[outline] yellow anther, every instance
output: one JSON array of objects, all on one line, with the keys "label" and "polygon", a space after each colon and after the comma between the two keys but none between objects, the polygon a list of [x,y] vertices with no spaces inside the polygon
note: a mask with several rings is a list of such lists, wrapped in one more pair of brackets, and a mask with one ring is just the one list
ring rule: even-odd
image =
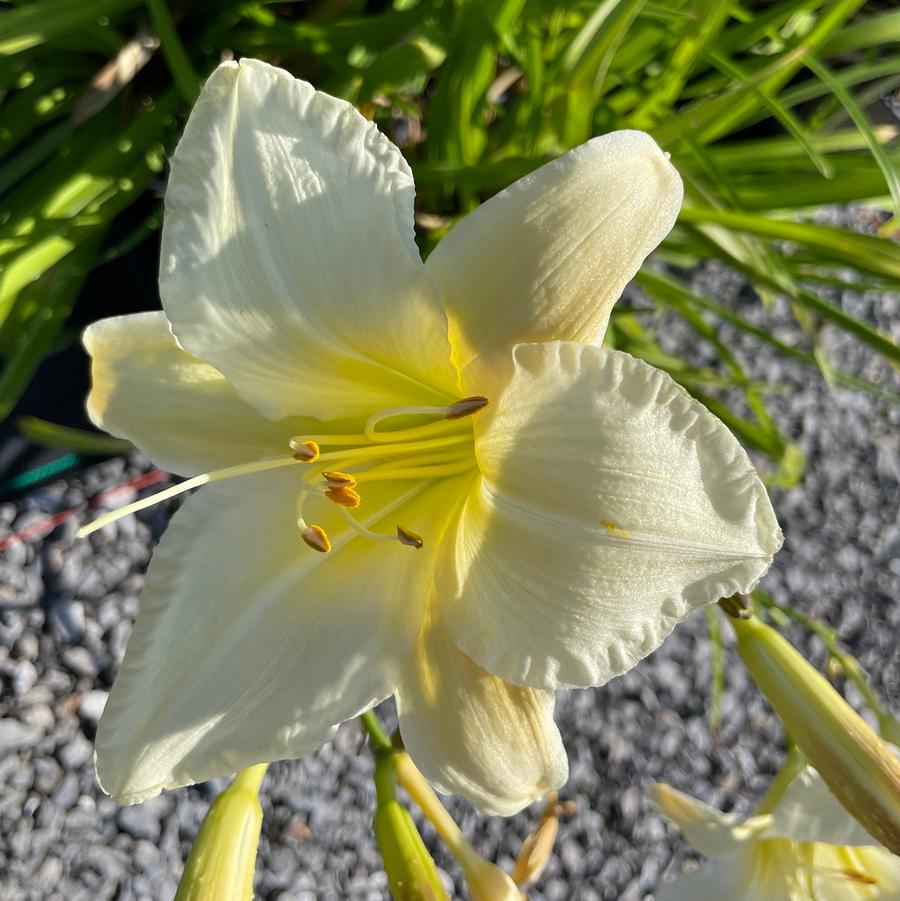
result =
[{"label": "yellow anther", "polygon": [[357,484],[357,480],[352,476],[346,473],[338,471],[323,471],[321,474],[329,488],[354,488]]},{"label": "yellow anther", "polygon": [[876,885],[878,884],[877,880],[869,875],[854,868],[847,868],[843,870],[843,874],[852,880],[861,884],[868,885]]},{"label": "yellow anther", "polygon": [[482,396],[470,396],[460,400],[446,408],[444,418],[448,420],[453,420],[465,417],[471,415],[485,407],[489,403],[488,399]]},{"label": "yellow anther", "polygon": [[332,547],[330,540],[324,530],[318,525],[312,524],[305,527],[301,532],[301,536],[303,540],[308,546],[317,551],[324,553],[329,552]]},{"label": "yellow anther", "polygon": [[422,537],[400,525],[396,525],[397,539],[403,544],[418,549],[422,549],[424,542]]},{"label": "yellow anther", "polygon": [[314,441],[310,440],[298,441],[292,438],[289,444],[293,452],[293,456],[296,460],[307,463],[315,462],[320,457],[320,450],[319,445]]},{"label": "yellow anther", "polygon": [[361,499],[359,494],[350,487],[342,486],[328,488],[325,492],[325,496],[342,507],[353,508],[359,507]]}]

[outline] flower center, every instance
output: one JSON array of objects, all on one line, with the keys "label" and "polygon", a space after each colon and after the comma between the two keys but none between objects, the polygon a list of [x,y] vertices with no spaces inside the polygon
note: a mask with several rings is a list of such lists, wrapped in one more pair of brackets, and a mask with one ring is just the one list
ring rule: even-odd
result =
[{"label": "flower center", "polygon": [[[410,480],[424,482],[460,474],[474,467],[471,427],[460,420],[477,412],[488,403],[486,398],[472,396],[445,407],[394,407],[372,414],[361,434],[296,436],[289,443],[294,459],[309,465],[298,500],[298,524],[301,536],[307,545],[320,552],[328,552],[331,548],[330,540],[321,526],[307,523],[300,510],[304,497],[311,494],[321,495],[336,504],[347,523],[359,534],[376,541],[396,541],[417,549],[423,546],[423,538],[399,524],[393,534],[376,533],[358,522],[350,511],[360,506],[365,485],[372,482]],[[388,420],[410,416],[441,416],[439,421],[404,429],[381,430],[378,426]]]},{"label": "flower center", "polygon": [[[250,462],[198,475],[119,509],[102,515],[79,530],[76,537],[84,537],[110,523],[202,485],[298,464],[308,467],[303,475],[297,501],[297,522],[303,542],[319,552],[331,551],[331,542],[321,525],[307,523],[301,512],[303,500],[310,495],[323,497],[336,504],[346,521],[358,533],[375,541],[396,541],[415,549],[423,547],[423,538],[400,524],[392,534],[373,532],[357,520],[350,511],[361,505],[366,484],[381,481],[416,481],[425,484],[435,479],[461,474],[475,467],[472,427],[461,420],[481,410],[489,401],[484,397],[472,396],[445,407],[423,406],[394,407],[380,411],[369,417],[362,432],[357,434],[329,434],[294,436],[288,443],[290,454],[277,458]],[[380,429],[379,425],[389,420],[409,416],[440,416],[438,421],[403,429]]]}]

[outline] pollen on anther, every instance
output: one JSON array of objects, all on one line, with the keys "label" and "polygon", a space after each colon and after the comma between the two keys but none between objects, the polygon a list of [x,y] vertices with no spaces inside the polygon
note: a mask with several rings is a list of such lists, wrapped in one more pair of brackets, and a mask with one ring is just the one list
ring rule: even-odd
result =
[{"label": "pollen on anther", "polygon": [[353,476],[343,472],[337,471],[323,471],[321,474],[326,483],[328,488],[353,488],[357,485],[357,481]]},{"label": "pollen on anther", "polygon": [[359,507],[361,500],[360,495],[350,487],[345,486],[329,487],[325,492],[325,496],[338,505],[349,508],[354,508]]},{"label": "pollen on anther", "polygon": [[329,552],[332,547],[330,540],[324,530],[318,525],[313,524],[307,526],[301,532],[301,536],[303,540],[308,546],[317,551],[324,553]]},{"label": "pollen on anther", "polygon": [[847,868],[842,871],[847,877],[854,881],[864,885],[877,885],[878,883],[876,879],[865,873],[854,868]]},{"label": "pollen on anther", "polygon": [[405,545],[417,549],[421,549],[424,543],[423,538],[417,534],[407,529],[401,525],[397,525],[396,529],[398,541]]},{"label": "pollen on anther", "polygon": [[472,396],[461,399],[447,408],[443,418],[449,420],[453,420],[474,414],[486,406],[489,402],[487,398],[482,396]]},{"label": "pollen on anther", "polygon": [[293,452],[293,456],[296,460],[307,463],[311,463],[318,459],[320,455],[320,449],[318,444],[313,440],[298,441],[291,439],[290,446]]}]

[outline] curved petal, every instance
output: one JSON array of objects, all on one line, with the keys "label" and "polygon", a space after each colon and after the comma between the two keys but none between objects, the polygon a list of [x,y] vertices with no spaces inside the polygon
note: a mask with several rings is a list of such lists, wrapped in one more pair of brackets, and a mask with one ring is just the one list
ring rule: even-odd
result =
[{"label": "curved petal", "polygon": [[[658,646],[675,625],[693,609],[737,592],[748,592],[767,569],[782,540],[769,499],[745,452],[724,425],[662,372],[624,353],[578,344],[548,343],[516,346],[506,364],[488,360],[472,384],[493,401],[475,418],[476,452],[481,474],[445,544],[440,575],[452,600],[442,609],[459,646],[488,670],[514,683],[549,689],[600,684],[627,670]],[[507,388],[492,394],[492,379]]]},{"label": "curved petal", "polygon": [[[305,754],[328,740],[334,726],[392,693],[420,630],[422,612],[433,574],[433,552],[368,540],[347,529],[331,534],[333,552],[320,554],[303,545],[296,524],[297,471],[261,473],[204,487],[176,514],[151,563],[135,629],[98,729],[96,748],[97,777],[106,791],[129,804],[171,788],[234,772],[249,765]],[[389,499],[388,487],[366,493],[372,520],[393,514],[421,532],[442,505],[432,489]]]},{"label": "curved petal", "polygon": [[183,347],[217,367],[247,400],[272,419],[298,413],[330,419],[401,403],[434,402],[434,387],[456,395],[456,377],[450,364],[446,319],[418,256],[413,235],[414,180],[399,151],[347,102],[322,94],[283,71],[253,60],[222,64],[209,79],[192,112],[172,162],[162,240],[160,288],[164,308]]},{"label": "curved petal", "polygon": [[680,176],[650,136],[639,131],[618,131],[592,140],[516,182],[471,213],[444,238],[425,263],[438,288],[450,319],[455,361],[462,367],[474,356],[518,342],[561,340],[600,342],[613,305],[644,260],[672,228],[681,205],[683,190]]},{"label": "curved petal", "polygon": [[278,422],[267,420],[241,398],[218,370],[179,348],[163,312],[100,319],[85,330],[83,342],[92,359],[92,387],[87,404],[90,419],[101,429],[132,441],[164,469],[186,476],[288,452],[288,440],[294,435],[318,431],[313,420],[295,418]]},{"label": "curved petal", "polygon": [[651,797],[663,814],[677,826],[690,845],[708,857],[718,856],[736,851],[744,843],[765,832],[770,827],[772,818],[768,816],[754,817],[743,821],[735,813],[726,814],[700,800],[687,795],[665,784],[658,783],[652,788]]},{"label": "curved petal", "polygon": [[450,635],[437,618],[429,615],[409,668],[396,691],[400,729],[407,751],[428,779],[442,792],[462,795],[486,813],[509,816],[566,782],[568,771],[566,755],[553,716],[553,693],[514,686],[490,674],[456,648]]},{"label": "curved petal", "polygon": [[768,896],[760,893],[758,881],[758,867],[757,856],[751,848],[747,851],[736,851],[701,865],[699,870],[678,876],[672,881],[662,885],[652,894],[656,901],[722,901],[760,901],[764,898],[773,901],[798,901],[785,893]]},{"label": "curved petal", "polygon": [[801,842],[819,842],[837,845],[874,845],[878,844],[844,808],[832,794],[818,773],[812,767],[807,766],[790,783],[773,811],[773,822],[769,835]]}]

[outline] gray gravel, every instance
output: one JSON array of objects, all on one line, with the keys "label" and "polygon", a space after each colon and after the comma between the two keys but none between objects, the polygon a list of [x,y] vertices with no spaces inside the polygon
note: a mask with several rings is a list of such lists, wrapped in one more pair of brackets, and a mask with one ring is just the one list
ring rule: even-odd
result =
[{"label": "gray gravel", "polygon": [[[166,899],[173,896],[184,856],[219,782],[197,786],[130,808],[118,808],[93,782],[91,739],[129,634],[151,548],[163,530],[171,508],[154,508],[106,528],[86,541],[74,543],[75,521],[64,523],[45,538],[13,543],[0,555],[0,899]],[[723,727],[714,735],[709,729],[710,659],[706,618],[700,613],[678,628],[661,649],[623,677],[600,689],[560,694],[556,711],[570,755],[571,778],[563,797],[576,801],[577,813],[562,826],[556,855],[531,899],[648,899],[656,885],[699,860],[645,800],[649,782],[660,778],[721,807],[747,812],[762,793],[782,757],[782,732],[729,651]],[[802,487],[772,492],[787,541],[764,585],[776,596],[829,620],[869,672],[876,687],[896,708],[900,699],[900,659],[896,638],[900,617],[900,560],[898,410],[861,393],[828,389],[815,373],[782,359],[752,339],[723,331],[751,374],[780,386],[769,398],[780,425],[808,453],[810,469]],[[265,822],[257,875],[258,896],[265,899],[383,899],[388,893],[369,825],[373,809],[372,761],[355,724],[348,724],[331,744],[307,759],[273,766],[264,785]],[[136,455],[100,464],[80,476],[33,492],[14,504],[0,504],[0,538],[146,471],[148,463]],[[449,803],[465,832],[485,855],[507,867],[538,815],[534,808],[509,821],[482,817],[461,801]],[[738,278],[712,265],[696,275],[696,285],[734,305],[786,341],[799,337],[786,309],[780,305],[765,314]],[[836,363],[900,391],[896,375],[840,333],[825,329],[823,339]],[[900,298],[849,295],[840,299],[848,309],[900,337]],[[708,353],[679,320],[657,319],[666,346],[701,364]],[[454,896],[464,897],[459,872],[425,824],[423,830]],[[823,660],[822,647],[800,631],[790,634],[817,663]]]}]

